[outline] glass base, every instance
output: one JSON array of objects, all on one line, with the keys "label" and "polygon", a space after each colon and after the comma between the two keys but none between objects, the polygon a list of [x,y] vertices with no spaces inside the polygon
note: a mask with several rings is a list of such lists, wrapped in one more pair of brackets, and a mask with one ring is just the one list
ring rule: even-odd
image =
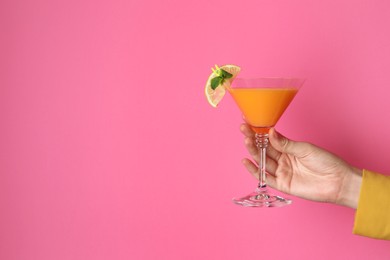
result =
[{"label": "glass base", "polygon": [[280,207],[288,205],[292,203],[292,200],[287,199],[271,194],[267,189],[261,188],[257,188],[255,192],[251,193],[244,197],[240,198],[233,198],[233,201],[235,204],[247,207]]}]

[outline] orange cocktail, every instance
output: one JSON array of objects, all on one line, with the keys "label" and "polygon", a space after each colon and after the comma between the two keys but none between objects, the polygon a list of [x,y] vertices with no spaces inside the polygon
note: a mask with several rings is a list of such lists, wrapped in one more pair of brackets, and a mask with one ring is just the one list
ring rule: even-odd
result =
[{"label": "orange cocktail", "polygon": [[298,88],[228,88],[229,92],[237,104],[243,115],[246,121],[256,133],[267,133],[270,127],[274,127],[277,122],[295,96],[298,91]]}]

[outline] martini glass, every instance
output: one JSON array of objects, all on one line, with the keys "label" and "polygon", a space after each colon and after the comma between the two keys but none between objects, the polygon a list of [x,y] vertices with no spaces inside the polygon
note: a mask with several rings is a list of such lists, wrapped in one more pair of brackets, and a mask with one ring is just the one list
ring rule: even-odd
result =
[{"label": "martini glass", "polygon": [[291,200],[274,195],[268,190],[266,182],[266,151],[268,144],[268,133],[271,128],[275,126],[281,116],[294,98],[304,81],[303,79],[293,78],[236,78],[228,89],[229,92],[242,112],[244,119],[250,126],[255,133],[256,144],[260,155],[258,175],[259,183],[255,191],[243,197],[237,198],[233,198],[233,202],[239,205],[250,207],[281,207],[292,203]]}]

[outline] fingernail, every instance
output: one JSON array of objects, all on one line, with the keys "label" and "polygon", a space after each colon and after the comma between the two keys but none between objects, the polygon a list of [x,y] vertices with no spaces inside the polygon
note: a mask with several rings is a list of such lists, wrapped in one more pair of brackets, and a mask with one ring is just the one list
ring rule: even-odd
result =
[{"label": "fingernail", "polygon": [[242,159],[241,162],[245,167],[246,165],[246,159]]}]

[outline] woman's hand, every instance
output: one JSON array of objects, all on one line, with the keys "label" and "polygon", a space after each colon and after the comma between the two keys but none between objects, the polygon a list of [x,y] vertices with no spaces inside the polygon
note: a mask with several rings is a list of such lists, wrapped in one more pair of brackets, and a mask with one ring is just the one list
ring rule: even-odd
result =
[{"label": "woman's hand", "polygon": [[[280,191],[306,199],[322,202],[328,202],[346,206],[353,208],[357,207],[359,197],[361,181],[361,170],[353,167],[337,156],[327,151],[309,143],[292,141],[281,135],[272,128],[269,133],[269,139],[270,143],[267,149],[266,169],[267,173],[267,185]],[[259,153],[255,143],[255,134],[247,124],[243,124],[240,129],[245,136],[245,144],[254,161],[258,162],[259,158]],[[243,163],[249,172],[258,178],[258,166],[248,159],[244,158]]]}]

